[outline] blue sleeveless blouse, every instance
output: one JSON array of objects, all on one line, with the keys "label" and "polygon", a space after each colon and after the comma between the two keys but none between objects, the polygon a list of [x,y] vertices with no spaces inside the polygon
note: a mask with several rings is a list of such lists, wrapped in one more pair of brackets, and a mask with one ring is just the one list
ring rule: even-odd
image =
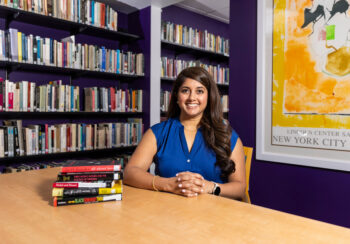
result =
[{"label": "blue sleeveless blouse", "polygon": [[[215,166],[216,159],[216,155],[214,151],[206,145],[202,133],[201,128],[198,129],[195,137],[191,151],[189,152],[184,132],[184,127],[181,123],[178,118],[172,118],[152,126],[151,129],[156,138],[157,144],[157,152],[154,158],[154,161],[156,165],[156,174],[165,177],[174,177],[178,172],[188,171],[200,174],[207,180],[219,183],[224,183],[220,177],[221,169],[217,166]],[[234,148],[238,139],[238,135],[233,129],[231,137],[231,152]]]}]

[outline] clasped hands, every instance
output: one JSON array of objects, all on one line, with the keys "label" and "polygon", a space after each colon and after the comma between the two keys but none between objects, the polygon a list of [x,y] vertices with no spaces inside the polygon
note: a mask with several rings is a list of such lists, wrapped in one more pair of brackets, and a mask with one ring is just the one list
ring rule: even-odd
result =
[{"label": "clasped hands", "polygon": [[186,171],[187,172],[182,172],[178,173],[175,177],[170,178],[172,187],[172,191],[176,194],[182,195],[188,197],[194,197],[200,195],[198,194],[211,193],[215,183],[205,180],[202,175],[199,174]]}]

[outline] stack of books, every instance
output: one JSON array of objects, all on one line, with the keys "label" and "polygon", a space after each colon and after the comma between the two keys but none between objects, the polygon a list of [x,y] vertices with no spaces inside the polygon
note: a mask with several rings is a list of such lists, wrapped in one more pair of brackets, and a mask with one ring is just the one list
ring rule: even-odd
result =
[{"label": "stack of books", "polygon": [[53,204],[55,207],[59,206],[81,204],[102,202],[109,201],[117,201],[122,200],[122,165],[119,159],[104,159],[100,160],[70,160],[66,162],[65,166],[62,166],[61,171],[57,177],[57,181],[53,183],[53,189],[52,194],[53,198]]}]

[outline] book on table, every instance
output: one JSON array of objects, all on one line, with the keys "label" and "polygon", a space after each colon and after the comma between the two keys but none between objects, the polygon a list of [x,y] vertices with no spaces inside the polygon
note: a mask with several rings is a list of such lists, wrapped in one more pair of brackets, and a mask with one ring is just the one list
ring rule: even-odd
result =
[{"label": "book on table", "polygon": [[121,166],[120,160],[116,159],[106,159],[102,160],[71,160],[67,161],[65,165],[61,168],[61,173],[85,172],[120,172],[122,167]]},{"label": "book on table", "polygon": [[118,201],[122,200],[122,194],[113,194],[111,195],[107,195],[91,196],[71,197],[54,197],[53,204],[54,207],[68,205],[82,204],[93,203],[103,202],[110,201]]},{"label": "book on table", "polygon": [[121,194],[122,192],[122,182],[123,181],[119,180],[114,182],[116,183],[111,187],[95,187],[87,188],[89,187],[71,188],[64,188],[54,187],[52,192],[52,196],[55,197],[62,197],[83,196],[95,196],[102,195]]},{"label": "book on table", "polygon": [[118,180],[122,179],[122,172],[72,172],[62,173],[60,172],[57,176],[57,181],[61,182],[74,181],[91,182],[104,180],[102,181],[114,180]]},{"label": "book on table", "polygon": [[53,206],[59,206],[80,204],[95,203],[109,201],[118,201],[122,199],[122,167],[119,158],[110,158],[112,159],[88,160],[69,160],[64,162],[60,172],[58,173],[56,182],[53,183],[53,188],[52,192],[53,200]]}]

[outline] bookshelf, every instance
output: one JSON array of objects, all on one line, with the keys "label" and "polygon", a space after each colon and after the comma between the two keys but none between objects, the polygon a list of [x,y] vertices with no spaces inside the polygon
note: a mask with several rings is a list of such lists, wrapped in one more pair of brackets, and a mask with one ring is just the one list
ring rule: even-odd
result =
[{"label": "bookshelf", "polygon": [[83,34],[97,36],[103,35],[103,38],[114,40],[118,40],[124,42],[133,41],[138,40],[143,38],[139,35],[133,34],[128,32],[122,28],[118,31],[108,29],[94,26],[88,24],[71,21],[51,16],[44,15],[39,13],[26,11],[25,10],[13,8],[2,5],[0,5],[0,16],[5,19],[6,23],[5,27],[8,27],[11,21],[17,21],[21,22],[30,23],[34,25],[46,27],[50,27],[54,26],[58,29],[68,31],[72,35]]},{"label": "bookshelf", "polygon": [[83,151],[55,153],[45,154],[34,155],[20,156],[0,158],[0,165],[12,164],[23,163],[46,162],[58,160],[62,160],[76,158],[99,158],[112,157],[119,153],[128,154],[132,153],[136,146],[124,146],[116,148],[89,150]]},{"label": "bookshelf", "polygon": [[[164,37],[161,32],[161,52],[162,62],[164,57],[171,60],[180,60],[181,62],[196,63],[220,69],[228,68],[229,64],[229,55],[228,49],[223,49],[223,44],[221,49],[216,49],[218,52],[213,51],[209,44],[206,49],[201,47],[202,45],[194,44],[194,41],[186,35],[181,35],[180,40],[183,39],[179,43],[171,41]],[[208,33],[228,39],[228,32],[229,28],[228,24],[223,23],[207,17],[192,12],[176,6],[170,6],[162,9],[162,23],[167,23],[173,24],[172,28],[166,27],[167,30],[176,29],[175,25],[182,25],[182,30],[191,28],[196,31],[204,32],[206,29]],[[162,76],[160,81],[161,83],[161,117],[166,116],[166,112],[162,111],[165,98],[162,97],[163,93],[171,91],[175,77]],[[217,85],[221,94],[226,96],[226,102],[228,99],[229,87],[228,80],[228,76],[226,77],[225,82],[217,80]],[[176,39],[175,35],[177,32],[181,33],[178,28],[174,33],[173,38]],[[224,116],[228,119],[228,112],[224,112]],[[192,45],[188,44],[192,42]]]},{"label": "bookshelf", "polygon": [[135,118],[142,117],[143,113],[141,112],[87,112],[81,111],[83,112],[0,112],[0,119],[11,119],[9,120],[17,119],[58,119],[62,117],[69,119],[88,119],[93,118],[97,119],[125,118]]},{"label": "bookshelf", "polygon": [[121,79],[125,80],[138,78],[142,78],[144,75],[128,74],[122,74],[124,73],[119,74],[110,72],[97,71],[78,69],[61,67],[45,65],[28,63],[19,62],[11,61],[6,61],[0,60],[0,68],[5,69],[6,71],[6,79],[8,74],[14,71],[29,71],[34,72],[34,71],[38,72],[53,73],[61,74],[71,76],[73,79],[79,77],[95,77],[107,79]]},{"label": "bookshelf", "polygon": [[[0,77],[14,81],[28,80],[42,85],[50,81],[60,79],[64,85],[80,86],[80,108],[83,108],[83,88],[95,86],[102,87],[116,86],[124,89],[149,89],[149,73],[146,69],[149,56],[144,48],[149,42],[149,33],[141,26],[142,19],[147,22],[150,17],[147,11],[139,11],[140,13],[127,15],[118,12],[118,30],[98,27],[90,24],[81,23],[37,13],[0,5],[0,27],[4,30],[15,28],[30,34],[53,38],[58,40],[72,35],[76,35],[76,42],[92,45],[104,46],[110,49],[118,49],[135,53],[145,53],[144,74],[131,74],[79,69],[68,67],[61,67],[8,60],[0,60]],[[4,120],[23,120],[23,126],[34,124],[83,123],[126,122],[129,118],[142,119],[146,130],[149,126],[149,108],[145,106],[142,112],[16,112],[0,112],[0,123]],[[27,162],[45,162],[56,160],[86,157],[101,157],[114,156],[118,153],[130,153],[135,149],[135,145],[129,146],[120,146],[112,148],[80,151],[74,151],[54,153],[5,157],[0,158],[0,168],[6,165]],[[142,100],[145,105],[149,104],[146,91]],[[138,15],[142,15],[141,21]],[[47,35],[41,33],[49,33]]]},{"label": "bookshelf", "polygon": [[191,46],[183,45],[176,43],[163,40],[161,40],[161,44],[162,48],[173,49],[175,52],[175,56],[177,56],[183,54],[191,54],[194,58],[196,60],[203,58],[208,58],[211,60],[223,62],[228,62],[229,60],[229,56],[225,54],[215,52],[201,48]]}]

